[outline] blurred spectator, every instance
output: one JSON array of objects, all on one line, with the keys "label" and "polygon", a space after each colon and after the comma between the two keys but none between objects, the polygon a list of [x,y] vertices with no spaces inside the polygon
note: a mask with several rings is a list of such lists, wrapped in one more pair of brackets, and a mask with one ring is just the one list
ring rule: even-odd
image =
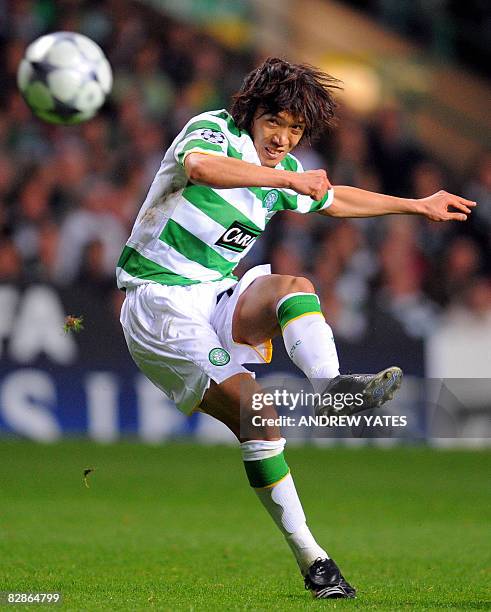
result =
[{"label": "blurred spectator", "polygon": [[331,171],[333,180],[338,184],[361,186],[361,175],[368,163],[369,153],[367,134],[360,121],[353,117],[345,117],[336,130],[337,147],[336,156],[336,160]]},{"label": "blurred spectator", "polygon": [[468,287],[457,302],[447,311],[429,339],[427,350],[428,372],[430,376],[437,378],[491,378],[491,285],[489,279],[478,276]]},{"label": "blurred spectator", "polygon": [[15,177],[15,169],[14,164],[11,158],[4,154],[0,152],[0,202],[5,202],[12,191]]},{"label": "blurred spectator", "polygon": [[366,330],[367,322],[367,304],[369,296],[369,284],[378,267],[372,253],[366,247],[364,236],[361,232],[360,225],[348,220],[344,220],[337,223],[335,228],[326,235],[317,254],[314,271],[314,275],[321,289],[322,301],[330,315],[336,334],[345,339],[353,341],[360,339]]},{"label": "blurred spectator", "polygon": [[15,242],[9,236],[5,236],[0,238],[0,281],[22,281],[22,258],[20,253],[16,246]]},{"label": "blurred spectator", "polygon": [[89,156],[85,147],[81,142],[73,141],[71,142],[60,142],[56,152],[51,161],[56,169],[56,182],[53,195],[54,211],[58,219],[62,219],[67,212],[76,208],[80,203],[82,184],[90,174]]},{"label": "blurred spectator", "polygon": [[[412,183],[411,190],[413,197],[418,198],[425,198],[437,192],[442,189],[451,190],[443,169],[436,161],[425,159],[415,164],[412,172],[411,179]],[[435,223],[426,219],[422,218],[419,221],[418,246],[428,258],[438,258],[442,253],[448,241],[450,235],[454,232],[454,228],[451,224],[441,223]]]},{"label": "blurred spectator", "polygon": [[25,271],[30,275],[32,267],[38,256],[39,242],[39,229],[44,220],[49,218],[50,214],[49,203],[49,188],[39,180],[38,176],[34,175],[29,181],[24,184],[19,195],[14,211],[14,217],[15,223],[13,233],[13,237],[17,247],[25,263]]},{"label": "blurred spectator", "polygon": [[55,273],[55,280],[62,284],[68,284],[74,282],[80,273],[83,260],[83,254],[88,245],[95,241],[100,241],[103,246],[103,254],[100,258],[103,273],[108,277],[113,278],[116,264],[127,237],[127,230],[111,211],[110,199],[115,195],[115,188],[109,183],[99,179],[85,184],[85,192],[81,203],[81,207],[68,214],[61,226]]},{"label": "blurred spectator", "polygon": [[169,111],[174,95],[172,85],[167,75],[160,68],[160,54],[161,46],[155,42],[149,41],[139,50],[135,57],[134,68],[138,87],[142,94],[146,111],[148,115],[156,118],[162,118]]},{"label": "blurred spectator", "polygon": [[282,214],[281,225],[281,244],[295,252],[302,262],[306,263],[311,261],[314,247],[313,240],[313,228],[315,219],[311,215],[299,214],[289,211]]},{"label": "blurred spectator", "polygon": [[416,225],[411,217],[400,217],[392,220],[388,225],[388,232],[385,240],[381,246],[380,253],[381,272],[380,279],[380,287],[377,297],[378,307],[388,313],[401,324],[406,334],[411,337],[418,338],[423,338],[429,335],[433,329],[436,321],[437,308],[425,295],[423,291],[423,285],[426,263],[416,244]]},{"label": "blurred spectator", "polygon": [[83,250],[79,272],[76,280],[77,284],[90,285],[95,288],[104,290],[113,288],[114,285],[112,275],[107,274],[105,259],[106,259],[105,250],[105,245],[101,239],[94,239],[86,244]]},{"label": "blurred spectator", "polygon": [[99,115],[90,121],[82,125],[81,129],[83,140],[86,146],[87,157],[90,161],[90,166],[92,171],[97,174],[108,174],[112,172],[117,156],[112,146],[112,141],[110,129],[110,124],[103,115]]},{"label": "blurred spectator", "polygon": [[412,179],[411,190],[413,197],[420,198],[424,198],[433,194],[442,189],[450,190],[447,179],[442,167],[435,160],[423,159],[413,166],[411,178]]},{"label": "blurred spectator", "polygon": [[309,146],[302,144],[295,149],[295,157],[297,157],[306,171],[311,170],[325,168],[326,166],[326,162],[324,158],[313,148]]},{"label": "blurred spectator", "polygon": [[480,252],[478,246],[474,240],[469,237],[461,236],[454,239],[447,247],[443,257],[440,261],[440,267],[436,272],[433,282],[433,293],[440,303],[446,306],[453,302],[461,300],[463,294],[481,271],[482,262]]},{"label": "blurred spectator", "polygon": [[490,279],[483,277],[477,277],[464,294],[464,301],[469,307],[472,313],[477,317],[490,318],[491,314],[491,283]]},{"label": "blurred spectator", "polygon": [[166,146],[165,132],[160,124],[156,122],[144,122],[141,126],[133,141],[134,152],[145,173],[142,178],[149,186],[152,181],[160,165]]},{"label": "blurred spectator", "polygon": [[36,279],[41,281],[50,282],[55,278],[55,272],[56,262],[59,240],[59,227],[54,221],[46,220],[39,226],[38,241],[38,259],[35,264],[36,268],[35,273]]},{"label": "blurred spectator", "polygon": [[272,254],[271,261],[272,272],[275,274],[285,274],[299,276],[304,276],[307,274],[303,264],[303,259],[300,252],[291,248],[288,244],[281,242],[274,250]]},{"label": "blurred spectator", "polygon": [[477,218],[486,225],[486,230],[491,234],[491,151],[483,153],[476,163],[473,172],[473,176],[465,188],[465,196],[469,199],[477,202],[478,206],[475,212]]},{"label": "blurred spectator", "polygon": [[371,131],[370,156],[381,178],[382,190],[388,194],[400,196],[411,197],[409,178],[416,162],[420,160],[422,156],[421,150],[411,139],[404,125],[404,119],[400,108],[393,106],[387,106],[379,111]]},{"label": "blurred spectator", "polygon": [[177,89],[179,89],[194,78],[193,53],[194,40],[193,31],[182,24],[176,24],[168,30],[164,59],[166,70]]},{"label": "blurred spectator", "polygon": [[17,0],[10,3],[10,13],[9,18],[10,32],[21,40],[26,42],[30,42],[42,33],[45,26],[38,11],[34,7],[35,3],[30,0]]}]

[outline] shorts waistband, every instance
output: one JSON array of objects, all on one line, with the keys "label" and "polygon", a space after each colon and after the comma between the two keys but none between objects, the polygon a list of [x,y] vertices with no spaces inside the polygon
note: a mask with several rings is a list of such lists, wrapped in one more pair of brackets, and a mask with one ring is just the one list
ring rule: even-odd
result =
[{"label": "shorts waistband", "polygon": [[216,300],[217,305],[221,299],[224,295],[226,295],[230,297],[232,295],[234,288],[232,287],[218,294]]}]

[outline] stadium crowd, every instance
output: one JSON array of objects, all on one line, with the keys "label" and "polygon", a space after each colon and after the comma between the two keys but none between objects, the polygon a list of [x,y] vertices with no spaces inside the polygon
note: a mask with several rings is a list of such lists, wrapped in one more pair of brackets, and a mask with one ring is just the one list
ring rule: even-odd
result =
[{"label": "stadium crowd", "polygon": [[[56,3],[50,0],[0,0],[1,89],[0,105],[0,280],[19,283],[46,282],[61,286],[88,283],[115,297],[114,266],[167,145],[190,117],[206,109],[227,107],[245,72],[255,64],[254,56],[225,49],[209,36],[193,28],[156,15],[143,5],[116,1]],[[412,136],[403,110],[391,104],[367,120],[342,107],[338,129],[309,148],[297,151],[306,169],[325,167],[332,184],[347,184],[401,196],[424,197],[442,188],[479,201],[478,209],[466,224],[437,224],[414,217],[389,217],[382,220],[336,220],[313,215],[278,214],[239,270],[271,260],[274,272],[308,276],[314,279],[335,332],[347,341],[355,341],[365,335],[370,308],[377,306],[400,323],[410,337],[426,338],[442,315],[464,310],[491,323],[490,245],[491,241],[491,153],[485,151],[471,168],[457,177],[425,152],[424,145]],[[105,49],[116,76],[112,97],[98,117],[78,127],[49,126],[34,118],[16,88],[16,70],[26,46],[39,35],[54,30],[76,30],[93,38]]]}]

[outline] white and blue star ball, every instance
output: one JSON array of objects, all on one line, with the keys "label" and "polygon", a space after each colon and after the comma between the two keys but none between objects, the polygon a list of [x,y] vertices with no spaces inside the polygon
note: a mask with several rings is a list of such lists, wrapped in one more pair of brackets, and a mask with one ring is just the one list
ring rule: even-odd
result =
[{"label": "white and blue star ball", "polygon": [[111,89],[113,80],[111,67],[101,48],[91,39],[81,34],[72,32],[55,32],[40,37],[28,46],[17,71],[17,83],[24,99],[36,116],[48,122],[67,125],[80,123],[93,117],[103,104]]}]

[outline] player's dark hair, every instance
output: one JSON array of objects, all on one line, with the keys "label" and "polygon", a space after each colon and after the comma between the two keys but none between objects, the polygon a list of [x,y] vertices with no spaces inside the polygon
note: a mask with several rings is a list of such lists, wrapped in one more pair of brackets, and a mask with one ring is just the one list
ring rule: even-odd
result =
[{"label": "player's dark hair", "polygon": [[334,91],[341,88],[341,81],[315,67],[308,64],[293,64],[278,58],[268,58],[261,65],[246,76],[240,89],[233,97],[231,113],[237,126],[251,132],[253,119],[258,108],[264,109],[264,113],[276,114],[283,111],[287,111],[296,117],[302,117],[305,121],[305,130],[303,138],[310,140],[319,135],[325,130],[332,128],[335,123],[335,110],[337,106],[334,96]]}]

